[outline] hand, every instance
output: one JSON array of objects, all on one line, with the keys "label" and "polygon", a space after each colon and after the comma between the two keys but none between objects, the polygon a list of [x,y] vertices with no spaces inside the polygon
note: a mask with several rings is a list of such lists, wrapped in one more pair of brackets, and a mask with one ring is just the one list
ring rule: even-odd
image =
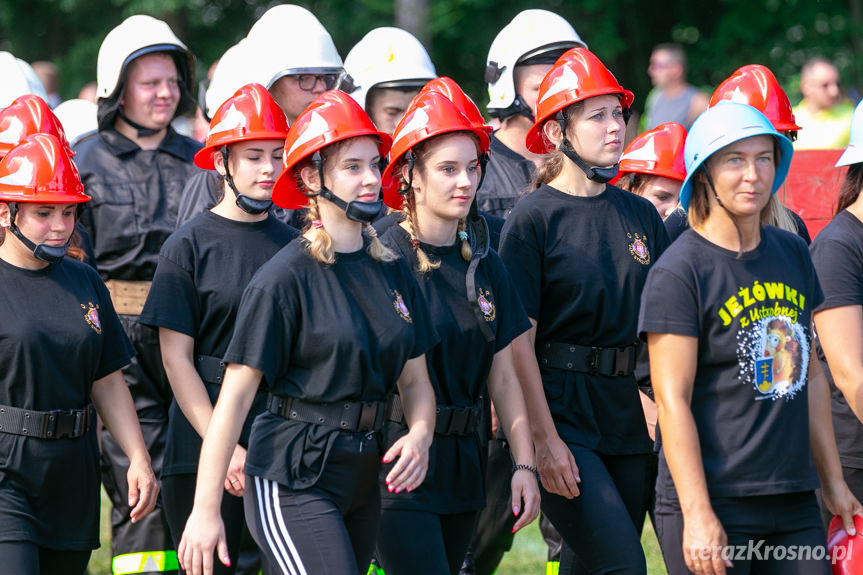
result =
[{"label": "hand", "polygon": [[399,459],[386,477],[386,483],[389,492],[398,493],[404,490],[409,492],[418,487],[424,480],[428,468],[429,448],[432,439],[424,432],[410,431],[405,435],[399,438],[386,453],[383,458],[383,463],[389,463],[398,457]]},{"label": "hand", "polygon": [[234,450],[231,458],[225,480],[225,488],[228,493],[237,497],[243,497],[245,478],[244,468],[246,459],[246,450],[238,444]]},{"label": "hand", "polygon": [[835,515],[840,515],[842,518],[844,529],[851,537],[857,533],[854,524],[854,515],[859,515],[863,516],[863,507],[854,496],[849,489],[845,481],[842,479],[827,483],[822,486],[822,497],[827,508]]},{"label": "hand", "polygon": [[733,566],[729,560],[722,558],[722,552],[727,546],[727,536],[721,524],[713,511],[709,511],[691,518],[684,516],[683,549],[684,558],[687,568],[697,575],[725,575],[727,567]]},{"label": "hand", "polygon": [[130,514],[131,522],[135,523],[144,517],[154,509],[160,489],[150,463],[149,454],[132,457],[127,471],[128,493],[128,504],[132,508]]},{"label": "hand", "polygon": [[540,509],[540,495],[538,486],[535,475],[532,471],[524,469],[518,469],[513,474],[511,482],[512,502],[513,513],[518,519],[513,528],[512,533],[514,533],[533,522],[538,516]]},{"label": "hand", "polygon": [[649,436],[652,441],[656,441],[655,433],[657,422],[657,416],[658,416],[656,403],[643,392],[639,391],[639,394],[641,401]]},{"label": "hand", "polygon": [[537,466],[542,484],[546,491],[571,499],[578,496],[580,492],[578,486],[580,480],[578,468],[571,451],[555,432],[544,441],[534,441],[537,461]]},{"label": "hand", "polygon": [[203,511],[195,506],[187,521],[177,553],[178,560],[181,568],[185,570],[188,575],[212,575],[214,550],[218,553],[219,560],[227,567],[231,566],[226,540],[224,526],[218,509],[211,511]]}]

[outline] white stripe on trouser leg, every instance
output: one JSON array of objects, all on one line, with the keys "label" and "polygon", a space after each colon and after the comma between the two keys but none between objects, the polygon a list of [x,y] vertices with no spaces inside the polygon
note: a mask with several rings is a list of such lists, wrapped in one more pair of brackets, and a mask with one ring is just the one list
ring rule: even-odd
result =
[{"label": "white stripe on trouser leg", "polygon": [[289,533],[284,521],[284,516],[282,515],[279,503],[279,485],[275,482],[270,482],[272,489],[272,501],[275,512],[275,516],[279,529],[283,535],[285,541],[289,547],[291,556],[295,559],[295,563],[300,575],[307,575],[305,568],[300,555],[295,546]]},{"label": "white stripe on trouser leg", "polygon": [[267,505],[269,500],[264,493],[264,489],[266,489],[266,482],[256,475],[255,478],[256,495],[261,526],[267,543],[284,575],[296,575],[296,571],[285,562],[284,555],[279,553],[280,549],[277,546],[281,547],[281,543],[274,541],[273,536],[270,531],[269,512]]}]

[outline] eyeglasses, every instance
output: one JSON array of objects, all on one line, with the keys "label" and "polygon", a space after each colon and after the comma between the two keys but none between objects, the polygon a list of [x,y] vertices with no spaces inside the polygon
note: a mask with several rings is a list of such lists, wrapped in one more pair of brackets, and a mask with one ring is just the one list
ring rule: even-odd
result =
[{"label": "eyeglasses", "polygon": [[319,81],[323,83],[325,90],[330,90],[334,88],[338,80],[339,76],[338,74],[323,74],[319,75],[307,74],[301,74],[294,76],[297,80],[299,88],[305,91],[313,91],[317,85]]}]

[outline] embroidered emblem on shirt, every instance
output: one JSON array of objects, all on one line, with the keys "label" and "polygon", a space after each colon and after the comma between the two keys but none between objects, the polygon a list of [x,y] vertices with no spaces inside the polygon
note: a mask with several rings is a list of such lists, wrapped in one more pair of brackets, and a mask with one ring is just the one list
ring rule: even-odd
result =
[{"label": "embroidered emblem on shirt", "polygon": [[393,290],[392,293],[395,297],[395,300],[393,302],[393,306],[396,311],[401,317],[404,320],[408,323],[412,323],[410,312],[407,307],[401,294],[397,290]]},{"label": "embroidered emblem on shirt", "polygon": [[85,311],[85,315],[84,318],[87,323],[96,333],[101,335],[102,331],[99,314],[98,313],[99,306],[95,305],[91,302],[88,302],[90,307],[80,304]]},{"label": "embroidered emblem on shirt", "polygon": [[634,259],[640,263],[646,265],[650,263],[651,258],[649,249],[646,243],[646,236],[641,236],[637,233],[633,234],[627,232],[627,238],[633,241],[629,245],[629,250]]},{"label": "embroidered emblem on shirt", "polygon": [[496,316],[496,308],[494,304],[490,299],[491,293],[487,290],[483,291],[480,287],[479,292],[479,296],[477,299],[478,306],[484,317],[487,322],[494,321]]}]

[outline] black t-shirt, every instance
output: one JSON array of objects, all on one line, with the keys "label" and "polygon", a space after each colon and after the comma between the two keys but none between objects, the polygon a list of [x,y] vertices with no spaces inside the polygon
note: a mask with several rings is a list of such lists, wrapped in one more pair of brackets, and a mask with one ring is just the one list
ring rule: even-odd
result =
[{"label": "black t-shirt", "polygon": [[[816,311],[845,306],[863,306],[863,223],[849,211],[842,211],[818,234],[810,249],[813,262],[826,298]],[[837,444],[843,466],[863,470],[863,425],[854,414],[841,391],[836,387],[819,345],[819,356],[829,380],[831,389],[833,421]]]},{"label": "black t-shirt", "polygon": [[[602,193],[592,197],[576,197],[544,185],[518,203],[505,224],[501,241],[501,255],[517,287],[528,316],[538,321],[536,340],[538,356],[544,342],[552,342],[601,347],[619,347],[637,343],[636,330],[641,291],[651,266],[667,246],[667,237],[661,219],[652,204],[641,197],[608,185]],[[609,454],[646,453],[652,450],[634,376],[610,377],[541,367],[545,393],[559,434],[563,440]]]},{"label": "black t-shirt", "polygon": [[[0,405],[41,411],[82,409],[89,405],[93,382],[126,366],[135,353],[115,313],[107,290],[95,270],[85,264],[66,258],[41,270],[29,270],[16,267],[0,259],[0,387]],[[43,439],[0,433],[0,542],[21,540],[56,549],[92,549],[99,545],[99,500],[100,479],[95,424],[88,434],[79,438]]]},{"label": "black t-shirt", "polygon": [[[429,375],[439,404],[462,407],[477,405],[486,388],[486,382],[495,354],[528,329],[530,324],[509,276],[496,252],[491,251],[480,262],[474,274],[478,293],[474,295],[486,322],[496,337],[494,342],[487,342],[466,294],[465,279],[469,264],[460,256],[461,241],[450,246],[440,247],[420,244],[426,253],[441,263],[440,267],[427,273],[415,271],[421,294],[428,304],[431,320],[441,341],[426,352]],[[382,488],[383,507],[387,508],[418,509],[440,513],[457,513],[481,509],[485,504],[481,450],[483,446],[475,433],[471,436],[435,436],[430,453],[429,470],[423,484],[411,493],[391,494]],[[394,225],[381,239],[405,259],[413,270],[417,270],[418,262],[408,234],[401,226]],[[388,426],[387,447],[406,432],[405,427],[395,424]],[[381,476],[386,474],[391,466],[385,466]]]},{"label": "black t-shirt", "polygon": [[[308,255],[305,240],[300,237],[281,250],[257,272],[243,294],[233,337],[224,358],[227,362],[243,364],[262,371],[272,393],[318,403],[349,401],[383,402],[394,389],[406,361],[425,353],[436,341],[426,304],[405,261],[381,262],[374,260],[365,248],[351,253],[339,253],[335,263],[326,267]],[[297,489],[313,486],[319,476],[336,435],[341,432],[334,428],[285,419],[265,411],[254,420],[245,471]]]},{"label": "black t-shirt", "polygon": [[520,197],[528,192],[533,182],[535,171],[535,164],[529,159],[524,157],[508,147],[492,133],[490,144],[490,154],[482,187],[477,191],[477,205],[483,212],[506,219]]},{"label": "black t-shirt", "polygon": [[[161,249],[159,261],[147,301],[139,321],[143,324],[167,328],[195,338],[194,354],[222,358],[227,349],[233,330],[237,312],[244,288],[258,269],[276,253],[298,235],[297,231],[270,216],[261,222],[247,223],[228,219],[205,210],[170,236]],[[196,472],[202,440],[173,399],[169,412],[169,432],[162,472],[163,476]],[[245,423],[239,443],[246,447],[252,419],[265,408],[265,394],[260,392]],[[204,384],[214,404],[221,386],[211,383]]]},{"label": "black t-shirt", "polygon": [[[691,405],[698,433],[708,489],[711,497],[733,497],[787,493],[814,489],[818,484],[809,448],[807,382],[811,340],[811,312],[824,299],[805,243],[792,233],[763,225],[760,246],[737,259],[737,252],[722,249],[690,229],[679,237],[651,270],[642,300],[639,333],[666,333],[698,337],[698,360]],[[657,491],[674,499],[675,491],[664,455],[661,451]]]}]

